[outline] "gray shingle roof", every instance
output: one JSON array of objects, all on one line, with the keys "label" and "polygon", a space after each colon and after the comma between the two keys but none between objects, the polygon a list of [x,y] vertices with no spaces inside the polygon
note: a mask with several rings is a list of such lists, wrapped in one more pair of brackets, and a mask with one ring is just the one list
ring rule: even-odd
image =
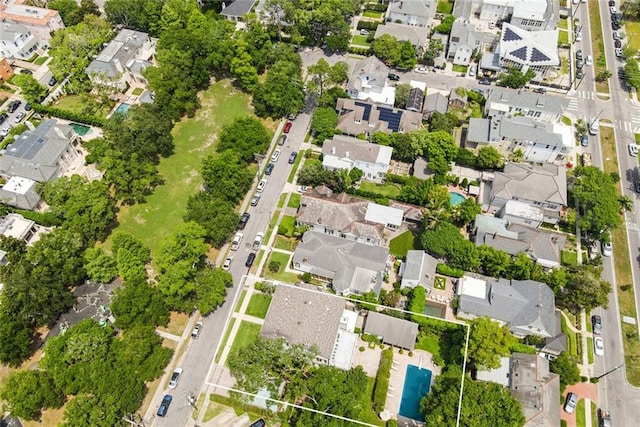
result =
[{"label": "gray shingle roof", "polygon": [[368,81],[369,85],[383,87],[385,86],[387,76],[389,72],[389,68],[375,56],[369,56],[356,63],[353,69],[347,85],[348,90],[362,91],[362,84],[361,75],[368,75],[371,77]]},{"label": "gray shingle roof", "polygon": [[257,0],[235,0],[230,3],[225,1],[226,7],[219,13],[223,16],[236,17],[242,17],[251,11],[253,7]]},{"label": "gray shingle roof", "polygon": [[388,22],[383,25],[378,25],[375,34],[375,38],[379,38],[383,35],[387,34],[396,38],[399,42],[408,41],[413,45],[417,47],[424,47],[429,34],[424,28],[413,26],[389,22]]},{"label": "gray shingle roof", "polygon": [[293,258],[293,263],[302,265],[313,274],[332,279],[334,290],[339,293],[365,293],[372,289],[378,292],[382,282],[382,275],[386,269],[386,264],[388,257],[388,249],[384,247],[364,244],[318,232],[307,231],[296,248]]},{"label": "gray shingle roof", "polygon": [[397,132],[409,132],[418,129],[422,126],[422,115],[418,112],[399,109],[366,101],[342,98],[338,98],[336,108],[339,114],[338,121],[336,128],[349,135],[357,135],[365,133],[384,132],[388,133]]},{"label": "gray shingle roof", "polygon": [[[322,148],[323,155],[331,154],[343,158],[348,156],[351,159],[374,164],[377,162],[380,157],[381,151],[391,151],[386,147],[357,138],[341,135],[334,135],[332,139],[324,141]],[[390,152],[388,161],[390,161]]]},{"label": "gray shingle roof", "polygon": [[7,176],[19,176],[39,182],[46,182],[55,176],[58,171],[59,166],[56,164],[62,155],[71,145],[70,141],[77,136],[69,125],[58,123],[54,118],[41,123],[36,129],[26,131],[17,138],[15,142],[7,146],[0,160],[0,173]]},{"label": "gray shingle roof", "polygon": [[321,356],[329,360],[332,352],[345,306],[343,300],[336,296],[316,291],[285,285],[280,285],[276,288],[261,330],[261,335],[268,338],[282,338],[290,344],[301,344],[308,348],[316,345]]},{"label": "gray shingle roof", "polygon": [[[556,323],[555,310],[555,297],[553,292],[546,284],[531,280],[524,281],[486,278],[482,277],[486,284],[483,297],[481,298],[463,292],[460,285],[459,310],[477,316],[488,316],[493,319],[506,323],[511,331],[517,334],[524,335],[532,334],[544,337],[554,337],[560,333],[560,325]],[[472,277],[480,277],[475,275],[464,275]]]},{"label": "gray shingle roof", "polygon": [[430,255],[423,250],[408,250],[406,258],[404,262],[404,270],[402,274],[402,281],[408,280],[413,281],[417,281],[428,286],[433,286],[436,273],[436,267],[439,262],[440,261]]},{"label": "gray shingle roof", "polygon": [[431,113],[436,111],[442,114],[446,113],[448,105],[448,100],[445,96],[438,92],[426,95],[424,109],[426,113]]},{"label": "gray shingle roof", "polygon": [[388,13],[395,13],[413,16],[430,18],[434,16],[436,8],[436,2],[431,0],[399,0],[401,1],[396,1],[390,4]]},{"label": "gray shingle roof", "polygon": [[143,32],[126,29],[122,29],[116,36],[87,67],[86,72],[89,76],[95,75],[104,76],[108,78],[116,78],[121,75],[124,69],[131,67],[135,64],[139,70],[145,63],[136,64],[136,59],[149,59],[147,58],[137,58],[141,48],[144,46],[145,42],[149,42],[149,35]]},{"label": "gray shingle roof", "polygon": [[511,358],[510,387],[510,392],[521,404],[527,422],[526,427],[554,427],[560,425],[560,375],[550,372],[548,360],[535,354],[514,353]]},{"label": "gray shingle roof", "polygon": [[491,189],[492,198],[501,198],[507,200],[515,198],[546,203],[553,203],[567,206],[567,193],[566,170],[564,166],[559,166],[547,163],[540,165],[506,162],[503,172],[495,172],[495,177]]},{"label": "gray shingle roof", "polygon": [[567,109],[569,102],[567,98],[549,94],[539,94],[534,92],[498,87],[492,87],[489,91],[486,101],[485,108],[485,113],[489,111],[492,103],[508,104],[516,109],[527,110],[543,110],[559,116]]},{"label": "gray shingle roof", "polygon": [[382,314],[373,311],[369,311],[364,326],[364,332],[371,335],[382,337],[383,342],[394,346],[406,349],[413,350],[415,346],[416,337],[418,332],[418,324],[413,322]]},{"label": "gray shingle roof", "polygon": [[412,111],[421,112],[424,101],[424,93],[422,89],[415,87],[410,89],[406,109]]}]

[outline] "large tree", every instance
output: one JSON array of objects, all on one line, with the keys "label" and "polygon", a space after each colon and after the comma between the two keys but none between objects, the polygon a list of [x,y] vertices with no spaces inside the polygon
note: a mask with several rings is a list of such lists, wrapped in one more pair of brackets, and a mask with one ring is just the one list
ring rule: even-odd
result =
[{"label": "large tree", "polygon": [[589,313],[593,308],[600,306],[606,308],[608,305],[608,298],[609,294],[612,290],[611,284],[602,278],[602,266],[583,265],[573,269],[569,272],[566,284],[558,296],[558,304],[577,314],[582,309]]},{"label": "large tree", "polygon": [[234,204],[240,200],[250,188],[254,178],[254,174],[247,168],[246,164],[234,150],[226,150],[216,155],[211,155],[203,159],[201,173],[207,189],[215,198],[228,201]]},{"label": "large tree", "polygon": [[500,358],[510,356],[510,348],[518,341],[510,332],[507,326],[493,321],[487,316],[474,319],[470,323],[470,331],[468,351],[469,362],[477,369],[497,369],[500,365]]},{"label": "large tree", "polygon": [[107,0],[104,4],[104,10],[108,21],[113,25],[122,25],[126,28],[129,28],[149,33],[153,37],[158,37],[160,34],[160,19],[163,6],[167,0]]},{"label": "large tree", "polygon": [[535,72],[530,68],[525,74],[520,70],[516,68],[511,68],[506,72],[501,74],[498,78],[498,82],[502,85],[511,88],[520,88],[524,87],[527,83],[535,77]]},{"label": "large tree", "polygon": [[123,286],[116,289],[110,307],[116,319],[115,325],[119,328],[128,329],[137,325],[164,326],[168,323],[169,317],[169,309],[160,290],[147,283],[143,278],[137,279],[134,278],[126,282]]},{"label": "large tree", "polygon": [[334,107],[320,107],[315,110],[312,119],[310,128],[314,135],[315,141],[319,144],[332,137],[335,133],[338,120],[338,115]]},{"label": "large tree", "polygon": [[560,376],[560,382],[561,392],[564,392],[567,386],[575,384],[581,381],[580,370],[576,362],[567,352],[563,352],[550,363],[550,370]]},{"label": "large tree", "polygon": [[227,292],[227,288],[233,287],[233,278],[230,273],[219,268],[204,268],[197,272],[194,279],[196,284],[196,292],[195,305],[203,316],[207,316],[224,303]]},{"label": "large tree", "polygon": [[230,124],[223,127],[219,136],[219,140],[218,151],[233,150],[245,162],[251,162],[254,158],[254,154],[264,154],[269,144],[272,135],[265,127],[260,120],[252,117],[237,118]]},{"label": "large tree", "polygon": [[46,371],[35,369],[28,369],[23,371],[16,371],[10,375],[1,391],[0,396],[7,401],[12,415],[18,416],[27,420],[38,420],[43,409],[61,407],[64,402],[65,397],[61,390],[56,386],[51,376]]},{"label": "large tree", "polygon": [[256,114],[261,117],[267,117],[278,118],[297,113],[303,108],[305,99],[301,69],[301,58],[297,55],[292,58],[284,52],[285,58],[274,63],[269,69],[264,83],[257,88],[254,94],[253,103]]},{"label": "large tree", "polygon": [[187,205],[187,212],[184,218],[187,221],[194,221],[203,227],[207,232],[207,241],[213,246],[220,249],[229,239],[238,227],[239,216],[231,202],[224,200],[220,200],[208,192],[201,191],[189,197]]}]

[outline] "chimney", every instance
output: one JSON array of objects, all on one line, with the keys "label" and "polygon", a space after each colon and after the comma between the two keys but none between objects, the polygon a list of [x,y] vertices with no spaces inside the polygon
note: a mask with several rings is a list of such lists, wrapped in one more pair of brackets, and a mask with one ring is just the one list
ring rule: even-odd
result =
[{"label": "chimney", "polygon": [[349,158],[349,151],[346,151],[345,156],[347,158]]},{"label": "chimney", "polygon": [[336,150],[334,145],[331,149],[331,153],[334,155],[336,154]]}]

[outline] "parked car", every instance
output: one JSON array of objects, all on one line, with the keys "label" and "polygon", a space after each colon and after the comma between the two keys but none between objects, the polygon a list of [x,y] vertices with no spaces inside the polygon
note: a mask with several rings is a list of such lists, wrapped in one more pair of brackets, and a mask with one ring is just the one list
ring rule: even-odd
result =
[{"label": "parked car", "polygon": [[20,73],[23,74],[31,75],[34,73],[31,70],[27,69],[21,69]]},{"label": "parked car", "polygon": [[479,82],[479,84],[484,85],[491,85],[491,81],[490,80],[485,78],[486,79],[481,79]]},{"label": "parked car", "polygon": [[473,65],[469,67],[469,71],[468,72],[469,76],[475,76],[475,75],[477,71],[477,66],[475,65]]},{"label": "parked car", "polygon": [[576,404],[577,406],[578,396],[574,393],[568,393],[566,401],[564,407],[565,412],[569,413],[570,414],[574,412],[575,410]]},{"label": "parked car", "polygon": [[628,147],[629,154],[634,157],[635,157],[638,155],[638,151],[639,151],[638,145],[634,144],[629,144]]},{"label": "parked car", "polygon": [[594,65],[593,64],[593,57],[591,55],[587,55],[584,62],[585,62],[585,65],[590,66]]},{"label": "parked car", "polygon": [[578,69],[576,73],[576,79],[580,79],[584,78],[584,72],[582,70]]},{"label": "parked car", "polygon": [[617,13],[617,10],[615,6],[610,6],[610,14],[612,14],[612,15]]},{"label": "parked car", "polygon": [[290,132],[292,126],[292,122],[289,121],[285,124],[283,132],[286,134]]},{"label": "parked car", "polygon": [[621,48],[622,44],[621,40],[614,40],[614,47],[617,48]]},{"label": "parked car", "polygon": [[581,31],[579,31],[575,33],[575,41],[580,42],[582,41],[582,38]]},{"label": "parked car", "polygon": [[278,140],[278,145],[283,146],[287,138],[287,135],[281,135]]},{"label": "parked car", "polygon": [[53,76],[49,79],[48,84],[48,86],[52,87],[53,86],[57,83],[57,79]]},{"label": "parked car", "polygon": [[582,50],[578,49],[575,53],[576,60],[581,60],[583,59],[583,55]]},{"label": "parked car", "polygon": [[603,337],[595,337],[594,340],[594,351],[596,355],[600,356],[604,356],[604,342],[602,338]]},{"label": "parked car", "polygon": [[618,30],[620,29],[620,25],[619,22],[618,22],[614,20],[613,19],[611,25],[613,30]]},{"label": "parked car", "polygon": [[542,94],[546,94],[546,89],[542,88],[537,88],[533,89],[534,94],[535,93]]},{"label": "parked car", "polygon": [[414,70],[416,73],[423,74],[427,74],[428,72],[427,68],[423,67],[419,67]]},{"label": "parked car", "polygon": [[234,237],[234,238],[231,245],[231,250],[238,250],[240,246],[240,244],[243,238],[243,233],[238,232]]},{"label": "parked car", "polygon": [[254,252],[251,252],[248,256],[246,261],[245,264],[246,267],[249,268],[253,265],[254,261],[255,261],[256,255]]},{"label": "parked car", "polygon": [[4,138],[5,137],[9,134],[12,128],[12,126],[10,125],[8,125],[4,127],[0,133],[0,137]]},{"label": "parked car", "polygon": [[288,161],[289,164],[293,164],[295,161],[297,157],[297,152],[293,151],[292,153],[291,151]]},{"label": "parked car", "polygon": [[183,368],[178,368],[174,370],[174,371],[169,382],[169,388],[172,389],[176,388],[180,377],[183,372]]},{"label": "parked car", "polygon": [[271,158],[271,162],[272,162],[276,163],[279,158],[281,151],[278,149],[276,149],[273,153]]},{"label": "parked car", "polygon": [[7,109],[9,113],[14,113],[21,104],[21,101],[19,100],[14,100],[13,102],[9,104],[8,109]]},{"label": "parked car", "polygon": [[256,191],[260,193],[263,192],[268,182],[266,179],[263,179],[258,183]]},{"label": "parked car", "polygon": [[369,31],[368,30],[363,28],[364,29],[360,29],[360,35],[368,35],[369,33]]},{"label": "parked car", "polygon": [[597,315],[593,315],[591,319],[592,323],[592,329],[594,334],[597,335],[601,335],[602,333],[602,323],[601,316]]},{"label": "parked car", "polygon": [[30,111],[32,110],[32,106],[31,104],[27,102],[24,107],[25,111]]},{"label": "parked car", "polygon": [[25,117],[26,113],[25,112],[21,112],[17,114],[14,120],[16,124],[17,123],[21,123],[19,122]]},{"label": "parked car", "polygon": [[248,222],[250,218],[250,214],[247,212],[246,212],[242,214],[239,220],[238,229],[243,230]]},{"label": "parked car", "polygon": [[623,57],[623,53],[622,48],[615,48],[615,53],[616,57],[621,58]]},{"label": "parked car", "polygon": [[611,421],[609,412],[601,409],[598,410],[600,422],[599,423],[599,427],[611,427]]},{"label": "parked car", "polygon": [[604,257],[608,257],[612,256],[612,243],[610,242],[602,242],[602,254]]},{"label": "parked car", "polygon": [[613,7],[611,6],[615,6],[615,0],[609,0],[608,5],[608,6]]},{"label": "parked car", "polygon": [[261,196],[258,194],[254,194],[251,200],[251,201],[250,205],[253,207],[257,206],[260,200]]},{"label": "parked car", "polygon": [[301,193],[306,193],[308,189],[308,187],[303,185],[304,186],[299,186],[298,188],[298,192]]},{"label": "parked car", "polygon": [[619,32],[617,31],[613,31],[612,36],[613,34],[613,39],[616,40],[621,40],[622,38]]},{"label": "parked car", "polygon": [[589,139],[588,134],[583,134],[581,138],[581,146],[586,147],[588,147]]},{"label": "parked car", "polygon": [[496,25],[494,21],[489,21],[488,26],[489,29],[494,29]]},{"label": "parked car", "polygon": [[260,248],[261,244],[265,234],[262,232],[258,232],[260,233],[257,233],[253,243],[252,245],[252,249],[255,250],[261,249]]},{"label": "parked car", "polygon": [[597,135],[599,132],[599,122],[598,120],[594,120],[590,125],[589,130],[589,134],[592,135]]},{"label": "parked car", "polygon": [[265,420],[261,418],[252,423],[249,427],[265,427],[266,425]]},{"label": "parked car", "polygon": [[584,65],[584,61],[582,59],[578,59],[576,62],[576,68],[580,70],[581,69],[582,69]]},{"label": "parked car", "polygon": [[269,163],[265,169],[265,175],[271,175],[272,172],[275,166],[273,163]]},{"label": "parked car", "polygon": [[396,74],[393,73],[389,73],[388,76],[389,80],[395,81],[399,81],[400,80],[400,76]]},{"label": "parked car", "polygon": [[165,417],[168,411],[170,405],[172,401],[172,396],[170,395],[165,395],[162,400],[160,407],[159,407],[157,412],[157,416],[161,417]]},{"label": "parked car", "polygon": [[228,271],[233,260],[233,256],[228,256],[225,260],[223,264],[223,270]]},{"label": "parked car", "polygon": [[636,193],[640,194],[640,180],[639,180],[635,182],[635,189]]},{"label": "parked car", "polygon": [[192,331],[191,336],[193,339],[197,339],[199,336],[200,332],[203,327],[203,322],[197,322],[194,326],[193,330]]}]

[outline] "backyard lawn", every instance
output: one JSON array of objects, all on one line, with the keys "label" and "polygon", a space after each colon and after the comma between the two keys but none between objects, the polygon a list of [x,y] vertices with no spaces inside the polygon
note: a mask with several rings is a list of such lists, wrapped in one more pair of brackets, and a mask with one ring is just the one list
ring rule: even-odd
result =
[{"label": "backyard lawn", "polygon": [[265,318],[272,298],[270,295],[259,293],[254,293],[251,298],[245,311],[245,314],[263,319]]},{"label": "backyard lawn", "polygon": [[351,44],[355,45],[364,46],[368,46],[371,44],[367,41],[367,37],[369,36],[359,35],[354,35]]},{"label": "backyard lawn", "polygon": [[290,251],[293,249],[294,239],[292,238],[288,238],[281,235],[278,235],[276,238],[275,245],[274,243],[275,248]]},{"label": "backyard lawn", "polygon": [[[199,171],[202,159],[208,154],[213,153],[216,132],[234,119],[249,115],[249,100],[247,96],[233,88],[227,79],[213,84],[209,89],[201,94],[200,101],[202,106],[193,118],[186,118],[175,125],[173,132],[175,147],[173,156],[161,160],[158,168],[161,175],[165,180],[165,184],[158,187],[148,199],[146,203],[122,207],[118,218],[120,223],[118,230],[128,232],[142,241],[155,254],[158,250],[160,241],[174,230],[176,226],[182,223],[188,197],[197,192],[202,183]],[[218,108],[223,104],[225,108]]]},{"label": "backyard lawn", "polygon": [[383,16],[383,12],[371,11],[367,10],[363,12],[363,16],[369,18],[376,19],[380,20]]},{"label": "backyard lawn", "polygon": [[[61,98],[55,102],[53,106],[60,109],[77,113],[82,113],[88,105],[82,98],[80,95],[68,95]],[[110,103],[109,105],[105,105],[97,111],[94,115],[97,117],[106,117],[116,103]]]},{"label": "backyard lawn", "polygon": [[406,257],[408,251],[415,249],[415,234],[411,231],[406,231],[398,236],[391,240],[389,244],[389,252],[399,258],[403,258]]},{"label": "backyard lawn", "polygon": [[385,197],[393,199],[399,196],[401,191],[399,186],[393,183],[377,184],[370,182],[364,181],[360,183],[359,188],[364,191],[375,193],[379,194],[381,197]]},{"label": "backyard lawn", "polygon": [[246,348],[258,338],[262,326],[259,324],[246,321],[242,321],[238,329],[229,354],[233,354],[238,351]]},{"label": "backyard lawn", "polygon": [[451,2],[447,0],[438,0],[436,12],[437,10],[437,13],[446,14],[451,14],[453,9],[453,2]]}]

